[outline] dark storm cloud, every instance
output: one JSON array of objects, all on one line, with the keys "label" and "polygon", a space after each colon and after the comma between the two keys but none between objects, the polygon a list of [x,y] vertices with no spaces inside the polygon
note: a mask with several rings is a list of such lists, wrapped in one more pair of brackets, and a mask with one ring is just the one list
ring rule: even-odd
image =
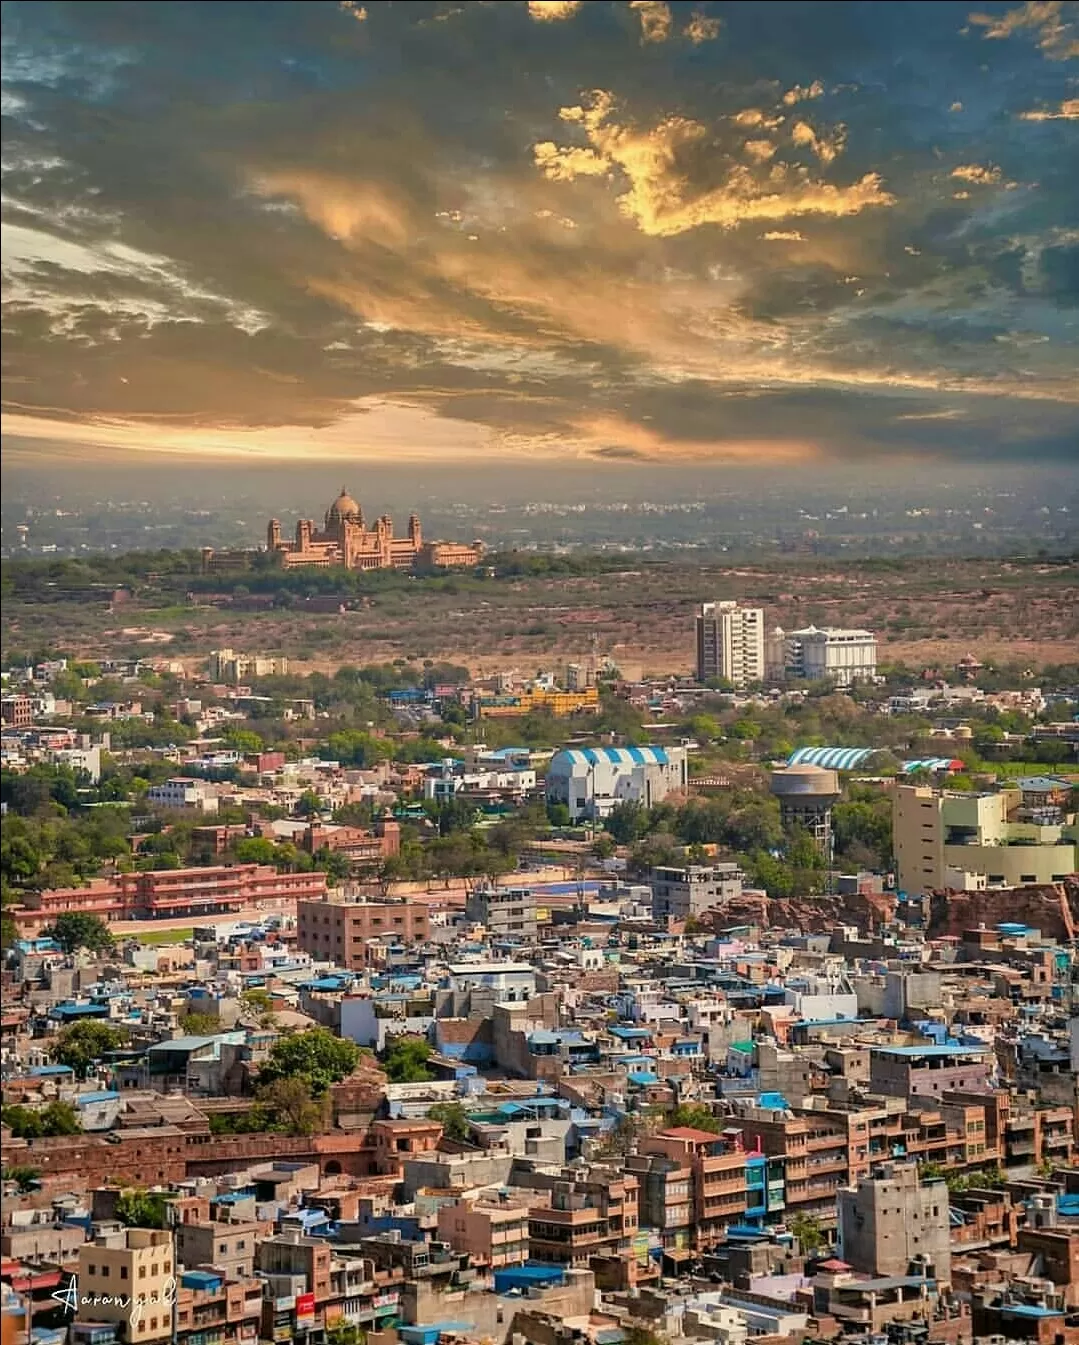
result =
[{"label": "dark storm cloud", "polygon": [[471,423],[490,452],[570,451],[621,457],[743,454],[755,446],[808,455],[898,451],[1058,456],[1075,450],[1079,428],[1074,389],[1078,195],[1072,6],[929,3],[479,3],[38,3],[4,5],[5,302],[3,363],[7,409],[49,425],[225,432],[296,426],[326,431],[389,404],[422,409],[432,450],[443,427]]}]

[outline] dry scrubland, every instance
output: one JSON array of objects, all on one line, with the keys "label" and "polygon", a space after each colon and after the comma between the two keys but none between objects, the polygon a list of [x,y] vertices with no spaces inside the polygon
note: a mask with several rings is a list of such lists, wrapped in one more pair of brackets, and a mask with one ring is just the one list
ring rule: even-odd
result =
[{"label": "dry scrubland", "polygon": [[156,650],[193,661],[221,645],[281,652],[312,669],[403,659],[449,660],[481,673],[516,664],[524,670],[586,657],[594,634],[600,655],[610,655],[628,675],[691,669],[693,607],[703,599],[738,598],[766,607],[768,625],[866,625],[881,637],[882,661],[946,667],[968,651],[985,660],[1036,665],[1071,662],[1079,656],[1079,563],[910,560],[903,562],[812,565],[811,561],[729,569],[720,565],[667,563],[590,576],[483,580],[458,575],[373,591],[356,611],[314,614],[299,605],[260,613],[179,606],[156,608],[138,599],[111,613],[103,604],[54,603],[44,607],[5,602],[3,633],[4,650],[56,644],[86,658]]}]

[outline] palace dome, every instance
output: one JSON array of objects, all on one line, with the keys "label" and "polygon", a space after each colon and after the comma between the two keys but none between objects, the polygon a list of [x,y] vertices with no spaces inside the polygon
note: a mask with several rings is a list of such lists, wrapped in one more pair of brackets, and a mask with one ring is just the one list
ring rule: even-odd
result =
[{"label": "palace dome", "polygon": [[347,489],[343,486],[339,495],[331,505],[326,516],[327,522],[342,521],[346,519],[362,519],[362,512],[360,506],[349,494]]}]

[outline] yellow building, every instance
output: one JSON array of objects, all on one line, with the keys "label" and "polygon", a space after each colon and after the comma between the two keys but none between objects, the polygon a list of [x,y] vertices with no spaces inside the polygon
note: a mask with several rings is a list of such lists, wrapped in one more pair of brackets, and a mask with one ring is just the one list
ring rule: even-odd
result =
[{"label": "yellow building", "polygon": [[1018,789],[993,793],[947,792],[930,787],[897,785],[893,803],[894,848],[899,889],[915,894],[934,889],[949,888],[971,890],[987,887],[1010,887],[1057,882],[1076,871],[1075,818],[1051,825],[1011,820],[1023,801]]},{"label": "yellow building", "polygon": [[525,691],[478,698],[474,701],[476,718],[505,718],[525,715],[534,710],[544,709],[557,716],[564,716],[580,713],[598,713],[600,708],[599,694],[595,685],[574,691],[548,690],[541,688],[535,688]]},{"label": "yellow building", "polygon": [[168,1231],[128,1228],[119,1234],[110,1235],[79,1249],[77,1322],[82,1323],[119,1323],[125,1328],[121,1338],[133,1345],[170,1338],[172,1331],[172,1316],[176,1287],[172,1237]]}]

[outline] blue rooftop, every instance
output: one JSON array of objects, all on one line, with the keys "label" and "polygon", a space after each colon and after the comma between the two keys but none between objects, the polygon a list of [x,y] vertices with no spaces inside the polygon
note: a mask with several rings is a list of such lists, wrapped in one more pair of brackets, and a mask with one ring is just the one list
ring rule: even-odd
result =
[{"label": "blue rooftop", "polygon": [[80,1094],[76,1097],[76,1105],[83,1106],[97,1104],[119,1099],[119,1092],[108,1090],[101,1090],[92,1092]]},{"label": "blue rooftop", "polygon": [[880,1054],[911,1058],[927,1057],[932,1058],[982,1053],[988,1049],[983,1045],[966,1045],[955,1043],[948,1045],[929,1044],[924,1046],[872,1046],[871,1050]]},{"label": "blue rooftop", "polygon": [[51,1064],[34,1067],[28,1071],[28,1077],[47,1077],[74,1073],[70,1066],[59,1064]]},{"label": "blue rooftop", "polygon": [[639,1071],[641,1072],[632,1072],[628,1074],[628,1080],[636,1086],[646,1087],[660,1082],[659,1078],[655,1073]]}]

